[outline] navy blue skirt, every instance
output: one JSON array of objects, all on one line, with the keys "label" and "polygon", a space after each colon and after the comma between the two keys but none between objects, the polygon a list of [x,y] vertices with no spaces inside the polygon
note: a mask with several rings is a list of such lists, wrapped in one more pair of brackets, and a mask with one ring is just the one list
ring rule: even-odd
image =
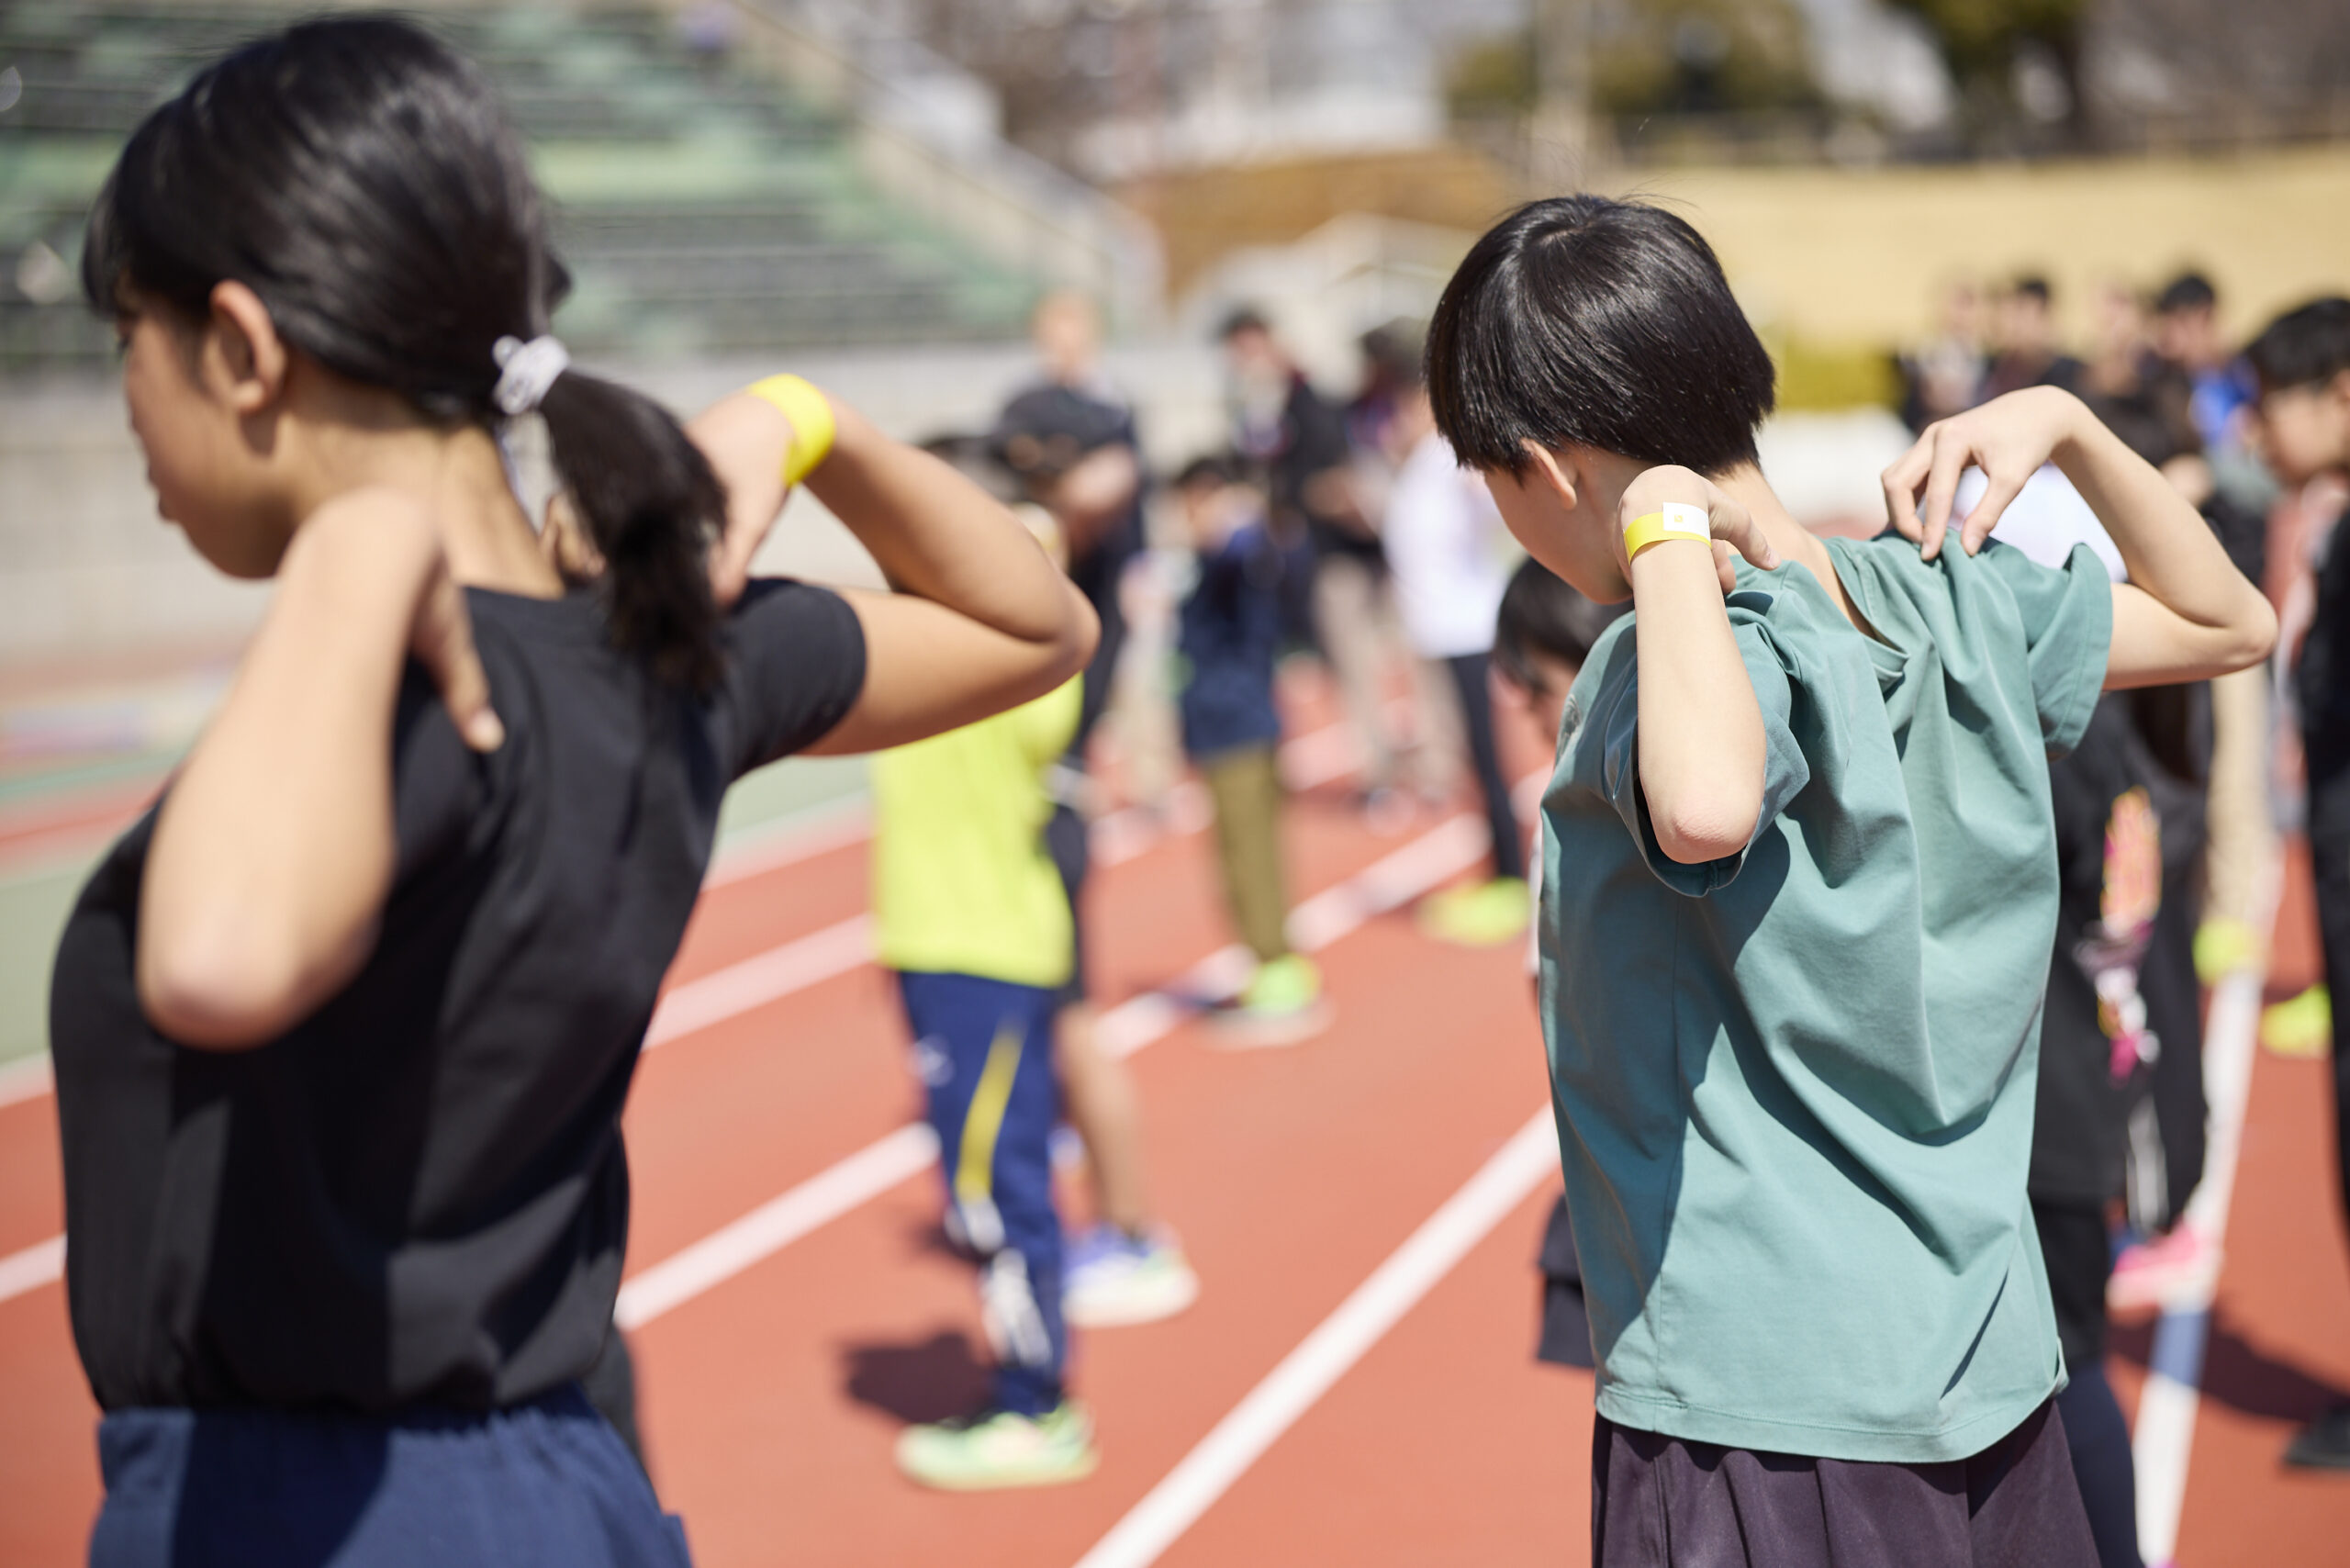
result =
[{"label": "navy blue skirt", "polygon": [[681,1522],[663,1513],[644,1473],[575,1384],[525,1405],[488,1413],[419,1411],[390,1417],[248,1409],[129,1408],[106,1415],[97,1434],[106,1495],[90,1540],[91,1568],[684,1568],[690,1562]]},{"label": "navy blue skirt", "polygon": [[1599,1568],[1838,1568],[1848,1563],[1910,1568],[2097,1568],[2098,1558],[2073,1471],[2061,1417],[2052,1398],[2003,1438],[1970,1458],[1932,1463],[1862,1462],[1730,1449],[1619,1427],[1595,1416],[1593,1459],[1593,1562]]}]

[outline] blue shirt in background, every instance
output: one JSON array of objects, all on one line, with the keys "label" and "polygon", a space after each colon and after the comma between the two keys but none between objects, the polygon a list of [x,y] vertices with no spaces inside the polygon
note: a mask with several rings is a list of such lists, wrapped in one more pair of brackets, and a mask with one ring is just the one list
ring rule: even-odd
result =
[{"label": "blue shirt in background", "polygon": [[1236,530],[1218,548],[1198,554],[1196,581],[1182,601],[1179,613],[1178,647],[1187,668],[1178,702],[1185,750],[1193,759],[1205,759],[1245,747],[1274,745],[1280,739],[1281,724],[1274,700],[1274,669],[1282,631],[1281,591],[1283,569],[1280,552],[1262,523],[1251,523]]}]

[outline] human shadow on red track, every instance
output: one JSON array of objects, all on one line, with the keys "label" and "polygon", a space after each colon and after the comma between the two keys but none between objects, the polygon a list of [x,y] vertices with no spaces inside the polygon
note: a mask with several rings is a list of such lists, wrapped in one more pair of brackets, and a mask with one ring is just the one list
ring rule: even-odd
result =
[{"label": "human shadow on red track", "polygon": [[940,1329],[926,1339],[911,1343],[860,1343],[845,1346],[842,1353],[845,1391],[852,1400],[884,1412],[903,1424],[932,1423],[968,1413],[980,1406],[989,1392],[990,1372],[967,1336],[959,1330]]},{"label": "human shadow on red track", "polygon": [[[2308,1421],[2331,1406],[2350,1399],[2350,1393],[2288,1361],[2272,1356],[2240,1335],[2230,1323],[2223,1309],[2215,1309],[2209,1331],[2201,1383],[2202,1395],[2251,1416],[2299,1424]],[[2151,1318],[2142,1322],[2115,1325],[2109,1338],[2111,1351],[2142,1369],[2148,1367],[2155,1326]]]}]

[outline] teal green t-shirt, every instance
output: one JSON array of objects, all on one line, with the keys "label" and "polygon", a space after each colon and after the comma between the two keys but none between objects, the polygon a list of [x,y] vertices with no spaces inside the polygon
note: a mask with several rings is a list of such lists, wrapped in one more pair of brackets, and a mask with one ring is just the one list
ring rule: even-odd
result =
[{"label": "teal green t-shirt", "polygon": [[1999,1439],[2064,1383],[2063,1362],[2026,1193],[2041,1014],[2059,896],[2046,764],[2078,740],[2101,689],[2110,637],[2110,586],[2086,547],[2055,572],[1998,543],[1929,563],[1904,539],[1828,542],[1841,580],[1876,636],[1856,631],[1806,567],[1740,571],[1728,611],[1762,711],[1768,744],[1763,812],[1745,852],[1705,866],[1677,865],[1659,849],[1638,784],[1636,645],[1628,616],[1603,635],[1571,694],[1543,814],[1542,1004],[1564,1171],[1599,1364],[1597,1407],[1615,1423],[1691,1440],[1851,1461],[1929,1462],[1967,1456]]}]

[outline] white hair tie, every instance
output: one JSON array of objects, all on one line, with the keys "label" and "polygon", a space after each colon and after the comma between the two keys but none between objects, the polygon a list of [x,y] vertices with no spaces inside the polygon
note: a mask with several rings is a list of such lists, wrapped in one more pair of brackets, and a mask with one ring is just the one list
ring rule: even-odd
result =
[{"label": "white hair tie", "polygon": [[553,335],[541,335],[526,342],[512,336],[500,337],[493,346],[493,356],[501,371],[492,395],[497,406],[510,418],[535,411],[556,379],[570,366],[570,355],[562,343]]}]

